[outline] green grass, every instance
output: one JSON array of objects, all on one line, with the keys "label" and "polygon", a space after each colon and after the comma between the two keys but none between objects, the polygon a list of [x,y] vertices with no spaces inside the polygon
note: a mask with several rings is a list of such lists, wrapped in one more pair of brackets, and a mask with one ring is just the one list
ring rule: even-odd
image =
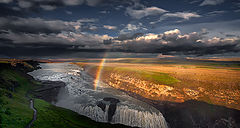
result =
[{"label": "green grass", "polygon": [[195,68],[200,68],[213,69],[223,69],[221,68],[214,67],[206,66],[198,66]]},{"label": "green grass", "polygon": [[150,81],[155,83],[160,84],[170,85],[175,83],[180,82],[180,81],[173,77],[165,73],[155,72],[151,71],[139,70],[130,68],[116,67],[105,67],[104,66],[103,71],[112,72],[116,72],[120,74],[125,74],[129,76],[134,76],[132,77],[138,78],[144,80]]},{"label": "green grass", "polygon": [[35,107],[38,111],[38,118],[34,123],[34,127],[32,128],[116,128],[125,127],[122,125],[114,125],[103,123],[99,123],[92,120],[84,116],[82,116],[70,110],[54,106],[42,100],[38,99],[36,99],[35,102]]},{"label": "green grass", "polygon": [[[5,97],[7,96],[2,96],[1,98],[5,103],[5,105],[2,105],[1,109],[2,111],[1,115],[2,121],[0,125],[1,127],[6,128],[22,128],[26,126],[27,124],[32,118],[33,111],[29,108],[29,104],[28,100],[25,96],[26,92],[26,90],[30,89],[30,84],[28,80],[20,75],[20,74],[9,69],[5,69],[0,72],[1,77],[6,80],[10,80],[15,81],[21,85],[15,90],[17,91],[13,93],[7,90],[3,90],[3,92],[7,92],[12,94],[13,97],[11,98]],[[11,83],[1,83],[1,87],[5,84],[4,86],[6,86]],[[6,111],[8,109],[9,111],[9,113],[3,112]]]}]

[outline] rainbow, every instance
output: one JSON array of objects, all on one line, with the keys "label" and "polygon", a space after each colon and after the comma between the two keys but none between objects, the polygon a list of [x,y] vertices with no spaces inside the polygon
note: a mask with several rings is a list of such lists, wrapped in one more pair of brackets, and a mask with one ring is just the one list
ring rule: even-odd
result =
[{"label": "rainbow", "polygon": [[97,70],[96,75],[94,82],[94,90],[96,90],[100,83],[101,75],[102,70],[105,63],[105,58],[103,58],[100,62],[100,63]]}]

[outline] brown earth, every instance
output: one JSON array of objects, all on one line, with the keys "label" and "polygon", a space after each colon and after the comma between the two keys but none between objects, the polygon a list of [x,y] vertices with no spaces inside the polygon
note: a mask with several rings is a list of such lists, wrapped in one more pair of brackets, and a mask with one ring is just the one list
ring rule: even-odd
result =
[{"label": "brown earth", "polygon": [[[176,83],[167,85],[137,78],[135,74],[123,74],[118,72],[106,70],[105,71],[103,67],[102,75],[101,79],[109,85],[118,89],[130,92],[135,93],[144,97],[152,100],[156,100],[176,102],[183,102],[188,100],[192,100],[203,101],[207,103],[224,106],[240,110],[240,70],[232,70],[228,67],[217,68],[195,65],[163,64],[165,65],[157,64],[140,64],[118,63],[106,63],[104,67],[116,67],[127,68],[142,71],[166,73],[180,81]],[[81,66],[85,66],[88,72],[94,77],[97,69],[98,63],[76,63]]]}]

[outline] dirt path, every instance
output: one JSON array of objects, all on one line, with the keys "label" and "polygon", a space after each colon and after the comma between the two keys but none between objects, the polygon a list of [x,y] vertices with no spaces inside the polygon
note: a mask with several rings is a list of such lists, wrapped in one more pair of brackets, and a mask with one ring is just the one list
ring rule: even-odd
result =
[{"label": "dirt path", "polygon": [[32,120],[31,120],[27,126],[24,128],[31,128],[31,127],[33,123],[37,118],[37,111],[34,106],[34,100],[32,99],[30,99],[30,108],[34,111]]}]

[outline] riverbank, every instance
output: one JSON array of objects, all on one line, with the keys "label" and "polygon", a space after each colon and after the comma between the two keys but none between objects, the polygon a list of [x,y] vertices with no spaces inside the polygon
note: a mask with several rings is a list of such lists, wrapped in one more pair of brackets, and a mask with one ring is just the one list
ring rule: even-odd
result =
[{"label": "riverbank", "polygon": [[[34,98],[34,106],[37,111],[37,119],[33,122],[32,127],[51,128],[59,127],[60,128],[77,128],[81,127],[92,128],[108,128],[115,127],[117,128],[128,127],[123,125],[114,125],[106,123],[101,123],[94,121],[89,118],[82,116],[75,112],[63,108],[57,107],[47,102],[52,102],[56,100],[56,96],[60,88],[65,85],[62,84],[64,83],[46,81],[42,82],[34,80],[30,75],[26,74],[28,72],[37,69],[37,62],[30,61],[30,63],[26,62],[16,61],[18,62],[0,62],[0,103],[1,107],[0,116],[0,126],[4,128],[21,128],[26,127],[28,123],[32,120],[33,114],[33,110],[29,106],[29,100],[26,96],[28,92],[29,93],[29,97]],[[53,87],[46,87],[51,85]],[[29,92],[34,92],[30,94]]]}]

